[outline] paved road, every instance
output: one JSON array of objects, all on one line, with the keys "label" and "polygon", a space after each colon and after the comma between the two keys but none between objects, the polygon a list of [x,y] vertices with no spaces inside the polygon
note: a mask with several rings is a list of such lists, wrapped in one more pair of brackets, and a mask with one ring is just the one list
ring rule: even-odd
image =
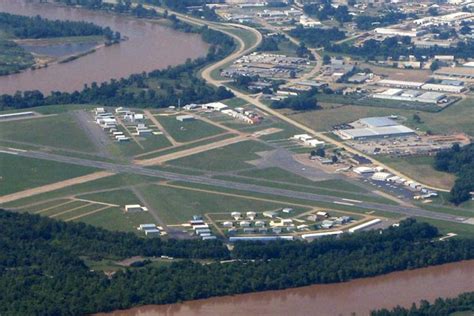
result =
[{"label": "paved road", "polygon": [[42,152],[32,151],[16,151],[14,152],[10,149],[0,149],[3,152],[11,152],[15,155],[60,162],[99,168],[118,173],[129,173],[148,176],[155,177],[172,181],[178,181],[196,184],[210,185],[222,188],[287,197],[312,201],[332,203],[337,202],[351,205],[371,211],[376,210],[396,213],[408,216],[417,216],[459,223],[468,219],[466,218],[458,217],[454,215],[434,212],[414,207],[406,207],[366,202],[349,202],[340,198],[315,194],[268,187],[257,185],[240,183],[215,179],[209,177],[186,175],[163,171],[150,169],[136,165],[126,164],[121,164],[83,159]]}]

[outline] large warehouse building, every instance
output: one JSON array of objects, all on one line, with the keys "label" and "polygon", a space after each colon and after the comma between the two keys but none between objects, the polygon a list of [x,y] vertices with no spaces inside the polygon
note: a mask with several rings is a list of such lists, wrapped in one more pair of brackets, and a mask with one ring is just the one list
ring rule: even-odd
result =
[{"label": "large warehouse building", "polygon": [[386,117],[372,117],[368,118],[363,118],[349,125],[356,127],[352,129],[337,130],[333,133],[345,140],[358,140],[382,138],[399,137],[414,135],[415,131],[405,126],[399,124],[395,121]]}]

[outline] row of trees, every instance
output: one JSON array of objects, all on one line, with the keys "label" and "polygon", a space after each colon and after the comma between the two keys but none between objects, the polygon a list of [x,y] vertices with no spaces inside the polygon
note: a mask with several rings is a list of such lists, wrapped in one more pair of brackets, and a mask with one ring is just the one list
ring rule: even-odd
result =
[{"label": "row of trees", "polygon": [[307,92],[300,94],[296,96],[291,96],[287,98],[280,100],[272,102],[271,107],[277,109],[287,108],[298,111],[315,110],[321,108],[318,104],[316,96],[318,91],[314,88]]},{"label": "row of trees", "polygon": [[392,37],[389,37],[381,41],[379,41],[372,39],[365,41],[362,46],[357,47],[346,43],[337,45],[335,44],[326,46],[326,50],[336,53],[348,54],[362,57],[369,60],[373,60],[379,57],[387,58],[388,56],[398,60],[400,56],[414,55],[420,58],[423,56],[433,57],[435,55],[453,55],[457,58],[468,58],[474,55],[474,40],[469,40],[464,42],[460,42],[454,47],[448,47],[450,48],[436,46],[428,48],[419,48],[411,44],[411,39],[408,37],[401,37],[396,36]]},{"label": "row of trees", "polygon": [[[441,242],[433,242],[433,237],[437,236],[437,230],[429,225],[410,220],[402,222],[400,227],[378,232],[364,232],[335,239],[327,238],[308,243],[304,242],[237,243],[232,253],[220,242],[141,239],[130,233],[116,233],[83,224],[61,222],[33,215],[0,211],[0,288],[9,290],[0,293],[0,314],[39,315],[76,315],[127,308],[138,305],[171,303],[214,296],[287,288],[319,283],[341,282],[356,278],[474,258],[474,240],[451,239]],[[117,272],[110,278],[101,273],[91,271],[82,259],[99,260],[103,258],[120,259],[135,255],[155,256],[168,255],[177,258],[172,264],[155,266],[144,261],[136,267]],[[206,264],[193,261],[189,258],[206,258]],[[236,258],[233,262],[220,263],[220,259]]]},{"label": "row of trees", "polygon": [[399,23],[400,21],[404,20],[408,17],[417,17],[414,15],[408,15],[404,13],[396,11],[390,11],[384,14],[375,16],[365,15],[360,15],[355,18],[355,22],[357,26],[360,30],[369,30],[378,27],[390,25]]},{"label": "row of trees", "polygon": [[340,40],[345,38],[345,33],[337,28],[335,27],[329,29],[317,28],[305,28],[301,26],[297,26],[296,28],[292,29],[289,33],[290,36],[297,38],[311,47],[326,47],[331,45],[331,41],[335,41]]},{"label": "row of trees", "polygon": [[[432,304],[424,300],[420,302],[419,307],[414,304],[410,307],[412,308],[397,307],[391,310],[383,309],[371,312],[371,316],[416,316],[453,315],[459,312],[461,316],[466,312],[474,312],[474,292],[467,292],[469,293],[464,293],[455,298],[449,298],[445,299],[439,298]],[[467,313],[464,315],[468,315],[471,313]]]},{"label": "row of trees", "polygon": [[105,36],[109,39],[120,39],[120,33],[114,33],[109,27],[103,28],[92,23],[54,20],[49,20],[38,16],[34,17],[30,17],[0,12],[0,28],[18,38],[47,38],[73,36],[82,36],[101,35]]},{"label": "row of trees", "polygon": [[457,178],[450,192],[450,201],[457,205],[470,199],[470,192],[474,192],[474,144],[467,145],[461,148],[457,143],[451,149],[438,152],[435,157],[434,166],[436,170],[457,174]]},{"label": "row of trees", "polygon": [[310,4],[305,5],[303,9],[305,13],[311,16],[315,16],[317,19],[322,21],[327,20],[332,17],[340,23],[348,22],[352,21],[352,17],[349,13],[348,6],[340,5],[336,8],[331,5],[329,0],[327,4],[321,5],[316,3]]}]

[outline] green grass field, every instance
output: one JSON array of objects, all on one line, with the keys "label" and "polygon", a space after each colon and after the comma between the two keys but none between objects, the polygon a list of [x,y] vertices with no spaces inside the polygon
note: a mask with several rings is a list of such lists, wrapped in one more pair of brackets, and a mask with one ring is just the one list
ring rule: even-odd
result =
[{"label": "green grass field", "polygon": [[42,145],[62,149],[68,149],[80,151],[88,153],[96,152],[94,145],[82,130],[70,113],[62,113],[57,115],[39,118],[4,122],[0,123],[0,137],[6,140],[30,143],[36,145]]},{"label": "green grass field", "polygon": [[202,215],[208,213],[229,213],[235,211],[243,212],[250,211],[263,212],[261,211],[272,210],[284,207],[291,207],[291,204],[281,203],[275,203],[221,195],[205,192],[200,192],[184,189],[155,185],[144,186],[139,188],[145,198],[157,211],[160,217],[168,224],[179,224],[190,220],[192,216],[198,214]]},{"label": "green grass field", "polygon": [[147,212],[143,212],[131,214],[125,214],[121,209],[117,208],[109,208],[99,212],[76,220],[82,222],[114,231],[119,231],[132,232],[142,235],[136,229],[140,224],[151,223],[156,223],[153,217]]},{"label": "green grass field", "polygon": [[269,149],[267,145],[254,141],[246,141],[242,142],[215,149],[205,152],[174,160],[169,162],[170,165],[189,167],[212,171],[232,171],[252,167],[252,165],[245,162],[246,161],[255,160],[260,157],[255,152],[265,151]]},{"label": "green grass field", "polygon": [[144,176],[140,176],[125,174],[119,174],[81,184],[71,186],[51,192],[44,193],[30,197],[7,203],[3,206],[7,208],[22,207],[30,204],[48,200],[51,199],[56,199],[69,196],[84,194],[97,191],[117,188],[132,185],[156,181],[160,180],[157,178],[151,178]]},{"label": "green grass field", "polygon": [[313,181],[280,168],[276,167],[269,167],[271,168],[258,169],[247,171],[243,171],[237,174],[247,177],[251,177],[261,179],[263,180],[285,182],[297,185],[312,186],[329,189],[335,189],[343,191],[353,192],[360,193],[364,193],[368,192],[368,191],[359,186],[350,183],[346,181],[340,180],[335,180]]},{"label": "green grass field", "polygon": [[219,134],[224,132],[224,130],[220,128],[213,125],[207,123],[198,119],[190,121],[182,122],[178,121],[175,116],[156,116],[157,119],[174,139],[179,142],[188,142],[211,136]]},{"label": "green grass field", "polygon": [[438,171],[433,168],[434,157],[427,156],[423,157],[397,157],[377,156],[378,160],[397,170],[400,170],[406,174],[410,175],[414,179],[426,184],[444,189],[450,190],[455,180],[455,175],[448,173]]},{"label": "green grass field", "polygon": [[[474,124],[472,124],[472,117],[474,117],[474,99],[471,97],[463,100],[452,105],[440,112],[434,113],[423,112],[419,113],[414,110],[395,109],[364,106],[347,105],[343,106],[333,105],[324,105],[322,110],[309,111],[296,113],[285,110],[283,112],[292,118],[318,131],[329,131],[333,125],[342,123],[351,122],[364,117],[375,116],[401,115],[409,119],[404,123],[413,128],[417,128],[423,131],[430,130],[435,133],[456,133],[463,132],[474,137]],[[418,124],[411,119],[416,112],[421,117],[422,123]]]},{"label": "green grass field", "polygon": [[0,195],[4,195],[64,180],[85,175],[99,170],[92,168],[80,166],[38,159],[23,157],[15,155],[0,153],[0,167],[1,171],[0,186]]}]

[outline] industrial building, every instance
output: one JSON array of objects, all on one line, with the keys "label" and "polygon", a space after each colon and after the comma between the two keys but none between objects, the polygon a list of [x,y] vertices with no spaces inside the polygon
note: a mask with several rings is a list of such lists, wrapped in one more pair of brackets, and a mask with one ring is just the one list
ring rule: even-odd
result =
[{"label": "industrial building", "polygon": [[443,92],[452,93],[460,93],[466,90],[466,89],[463,85],[443,84],[439,84],[427,83],[422,86],[422,89],[426,90]]},{"label": "industrial building", "polygon": [[361,140],[378,138],[401,137],[415,134],[415,131],[405,126],[401,125],[396,125],[392,126],[388,126],[369,128],[360,128],[344,130],[337,130],[333,133],[345,140]]},{"label": "industrial building", "polygon": [[413,29],[409,29],[389,28],[377,28],[373,31],[377,34],[386,35],[400,36],[417,37],[422,35],[426,33],[427,32],[423,30]]},{"label": "industrial building", "polygon": [[441,102],[442,100],[446,98],[445,94],[437,92],[425,92],[417,90],[408,90],[391,88],[384,91],[380,93],[376,93],[372,95],[373,98],[380,99],[393,100],[413,102],[428,103],[437,104]]},{"label": "industrial building", "polygon": [[177,120],[181,122],[196,120],[194,119],[196,118],[192,115],[178,115],[177,117],[176,115],[176,120]]},{"label": "industrial building", "polygon": [[474,80],[474,70],[470,67],[442,67],[434,72],[435,76],[440,77],[447,78],[451,78],[462,79],[472,81]]}]

